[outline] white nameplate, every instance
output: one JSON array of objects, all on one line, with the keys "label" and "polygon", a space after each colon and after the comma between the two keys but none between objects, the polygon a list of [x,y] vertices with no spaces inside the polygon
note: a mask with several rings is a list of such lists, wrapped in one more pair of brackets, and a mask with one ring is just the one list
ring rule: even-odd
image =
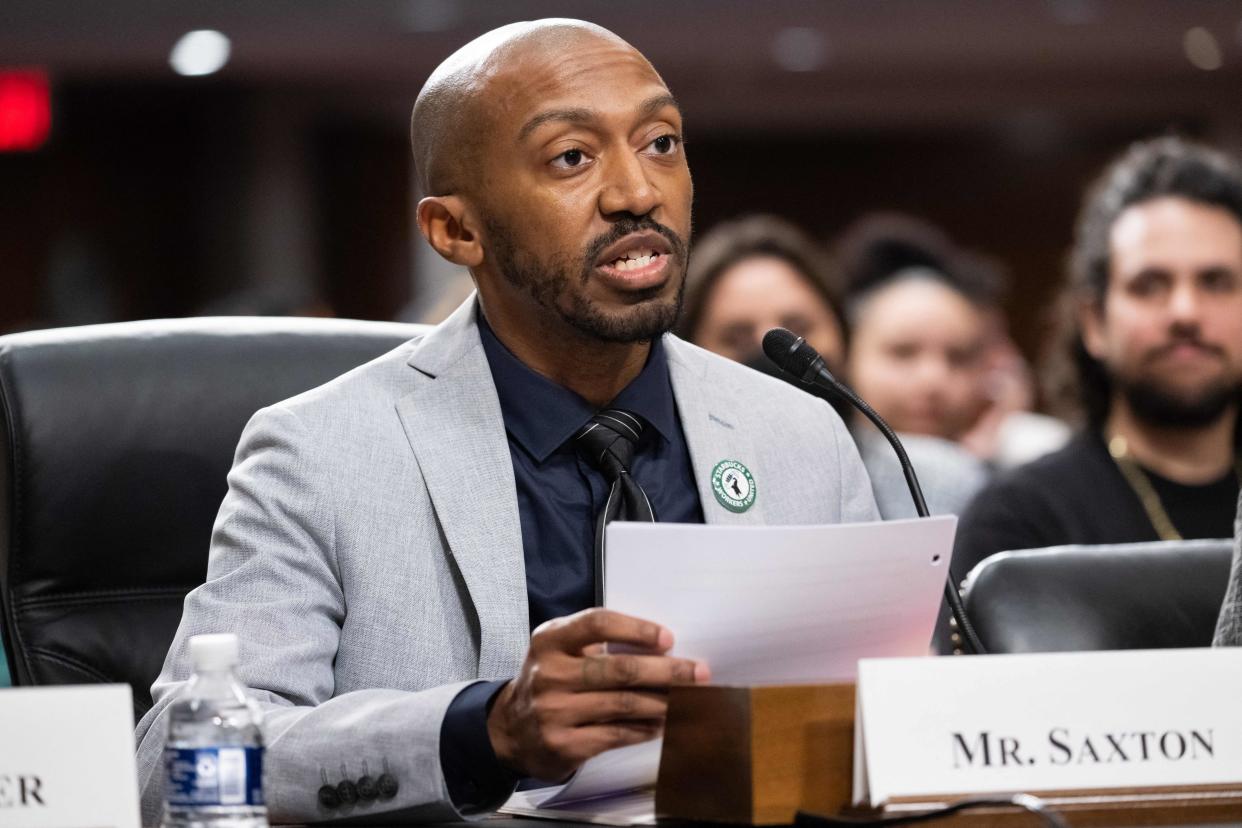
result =
[{"label": "white nameplate", "polygon": [[861,660],[859,665],[854,773],[854,802],[878,806],[895,801],[939,801],[954,796],[1008,792],[1063,792],[1242,784],[1242,648],[1225,648]]},{"label": "white nameplate", "polygon": [[140,827],[131,687],[125,684],[0,689],[0,824],[8,828],[136,828]]}]

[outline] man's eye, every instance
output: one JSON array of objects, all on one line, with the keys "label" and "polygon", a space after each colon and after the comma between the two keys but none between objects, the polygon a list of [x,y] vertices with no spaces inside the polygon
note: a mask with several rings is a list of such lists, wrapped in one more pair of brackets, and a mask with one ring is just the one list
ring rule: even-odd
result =
[{"label": "man's eye", "polygon": [[582,150],[578,149],[572,149],[564,152],[557,156],[552,162],[552,166],[564,169],[570,169],[582,166],[587,160],[587,158]]},{"label": "man's eye", "polygon": [[906,342],[891,343],[886,349],[890,357],[899,361],[909,361],[914,359],[918,354],[920,349],[918,344]]},{"label": "man's eye", "polygon": [[1231,292],[1237,289],[1239,284],[1238,274],[1226,268],[1212,268],[1201,274],[1200,281],[1205,289],[1214,292]]},{"label": "man's eye", "polygon": [[1126,286],[1126,290],[1132,295],[1139,297],[1153,296],[1159,292],[1167,288],[1172,278],[1165,272],[1153,269],[1146,269],[1137,274]]},{"label": "man's eye", "polygon": [[677,136],[671,135],[663,135],[653,140],[649,146],[657,155],[666,155],[671,154],[676,150],[679,143]]}]

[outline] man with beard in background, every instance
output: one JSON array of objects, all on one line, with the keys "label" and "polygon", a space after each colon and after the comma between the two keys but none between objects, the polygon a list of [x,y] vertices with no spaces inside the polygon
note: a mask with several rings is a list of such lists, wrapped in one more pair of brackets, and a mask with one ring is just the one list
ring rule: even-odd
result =
[{"label": "man with beard in background", "polygon": [[[243,434],[213,537],[206,583],[187,596],[182,621],[137,734],[144,823],[159,822],[162,736],[170,703],[186,695],[190,635],[234,631],[240,638],[239,678],[253,690],[264,714],[266,798],[273,823],[366,817],[383,823],[454,820],[498,807],[523,777],[560,781],[602,751],[652,739],[662,731],[669,686],[707,681],[708,665],[669,656],[675,630],[601,609],[599,530],[608,518],[725,524],[866,522],[877,517],[869,482],[844,425],[828,405],[788,385],[696,348],[668,334],[681,309],[693,191],[682,142],[682,113],[659,75],[638,51],[610,32],[580,21],[552,20],[504,26],[467,44],[432,73],[414,107],[411,136],[421,187],[419,229],[439,255],[470,270],[478,292],[437,328],[335,381],[257,413]],[[712,486],[727,462],[748,472],[729,497]]]},{"label": "man with beard in background", "polygon": [[1080,391],[1089,425],[1065,448],[1002,477],[979,495],[961,520],[954,560],[957,572],[965,573],[982,559],[997,552],[1073,543],[1092,544],[1231,537],[1239,490],[1239,402],[1242,397],[1242,171],[1232,158],[1176,138],[1163,138],[1136,145],[1113,164],[1090,191],[1079,221],[1071,263],[1077,327],[1074,345]]}]

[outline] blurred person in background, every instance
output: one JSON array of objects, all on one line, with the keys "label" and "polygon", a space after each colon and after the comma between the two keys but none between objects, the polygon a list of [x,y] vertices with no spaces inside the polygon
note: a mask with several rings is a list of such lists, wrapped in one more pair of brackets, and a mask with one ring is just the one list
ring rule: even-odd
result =
[{"label": "blurred person in background", "polygon": [[934,436],[954,442],[990,464],[1000,467],[1014,466],[1060,447],[1070,434],[1063,422],[1029,412],[1034,402],[1034,384],[1025,360],[1008,334],[1001,303],[1005,279],[998,266],[955,247],[942,232],[921,220],[897,214],[872,214],[857,221],[842,236],[837,246],[847,288],[847,305],[853,338],[848,369],[855,387],[898,431]]},{"label": "blurred person in background", "polygon": [[[696,242],[688,270],[686,302],[679,332],[693,343],[790,382],[829,401],[852,427],[863,461],[869,473],[881,515],[888,519],[916,515],[901,469],[888,442],[869,426],[860,428],[851,407],[835,396],[795,381],[770,362],[762,351],[762,337],[773,327],[784,327],[805,338],[824,358],[830,371],[844,380],[850,334],[830,258],[807,234],[786,220],[770,215],[753,215],[721,223]],[[927,436],[910,435],[902,437],[934,514],[959,513],[987,478],[981,462],[947,441]]]},{"label": "blurred person in background", "polygon": [[1006,315],[999,304],[983,307],[985,322],[985,348],[982,396],[984,400],[982,411],[975,423],[959,442],[976,456],[986,459],[996,469],[1014,468],[1057,450],[1066,444],[1072,436],[1072,429],[1064,420],[1036,412],[1037,381],[1030,365],[1009,334]]},{"label": "blurred person in background", "polygon": [[772,215],[751,215],[720,224],[696,242],[687,280],[687,299],[680,326],[685,337],[703,347],[741,363],[752,364],[763,356],[761,344],[764,333],[775,327],[784,327],[802,337],[822,355],[833,373],[842,369],[847,345],[847,327],[829,259],[813,240],[792,223]]},{"label": "blurred person in background", "polygon": [[962,518],[954,558],[956,571],[963,573],[995,552],[1075,543],[1096,544],[1231,536],[1240,487],[1238,406],[1242,395],[1242,171],[1236,161],[1210,149],[1173,137],[1137,144],[1115,161],[1089,191],[1079,218],[1071,259],[1069,341],[1087,425],[1065,448],[1005,475],[983,491]]}]

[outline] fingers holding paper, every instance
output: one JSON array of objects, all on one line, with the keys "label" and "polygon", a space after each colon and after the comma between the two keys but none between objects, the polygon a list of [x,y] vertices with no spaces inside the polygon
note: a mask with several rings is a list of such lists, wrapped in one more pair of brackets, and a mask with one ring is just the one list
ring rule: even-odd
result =
[{"label": "fingers holding paper", "polygon": [[[666,655],[674,643],[671,632],[657,624],[603,609],[591,609],[541,625],[533,634],[530,648],[520,674],[500,691],[489,715],[488,732],[499,760],[521,774],[549,780],[564,779],[586,760],[606,750],[646,741],[660,734],[667,709],[667,688],[706,682],[711,678],[705,664]],[[605,645],[625,645],[625,653],[608,652]]]}]

